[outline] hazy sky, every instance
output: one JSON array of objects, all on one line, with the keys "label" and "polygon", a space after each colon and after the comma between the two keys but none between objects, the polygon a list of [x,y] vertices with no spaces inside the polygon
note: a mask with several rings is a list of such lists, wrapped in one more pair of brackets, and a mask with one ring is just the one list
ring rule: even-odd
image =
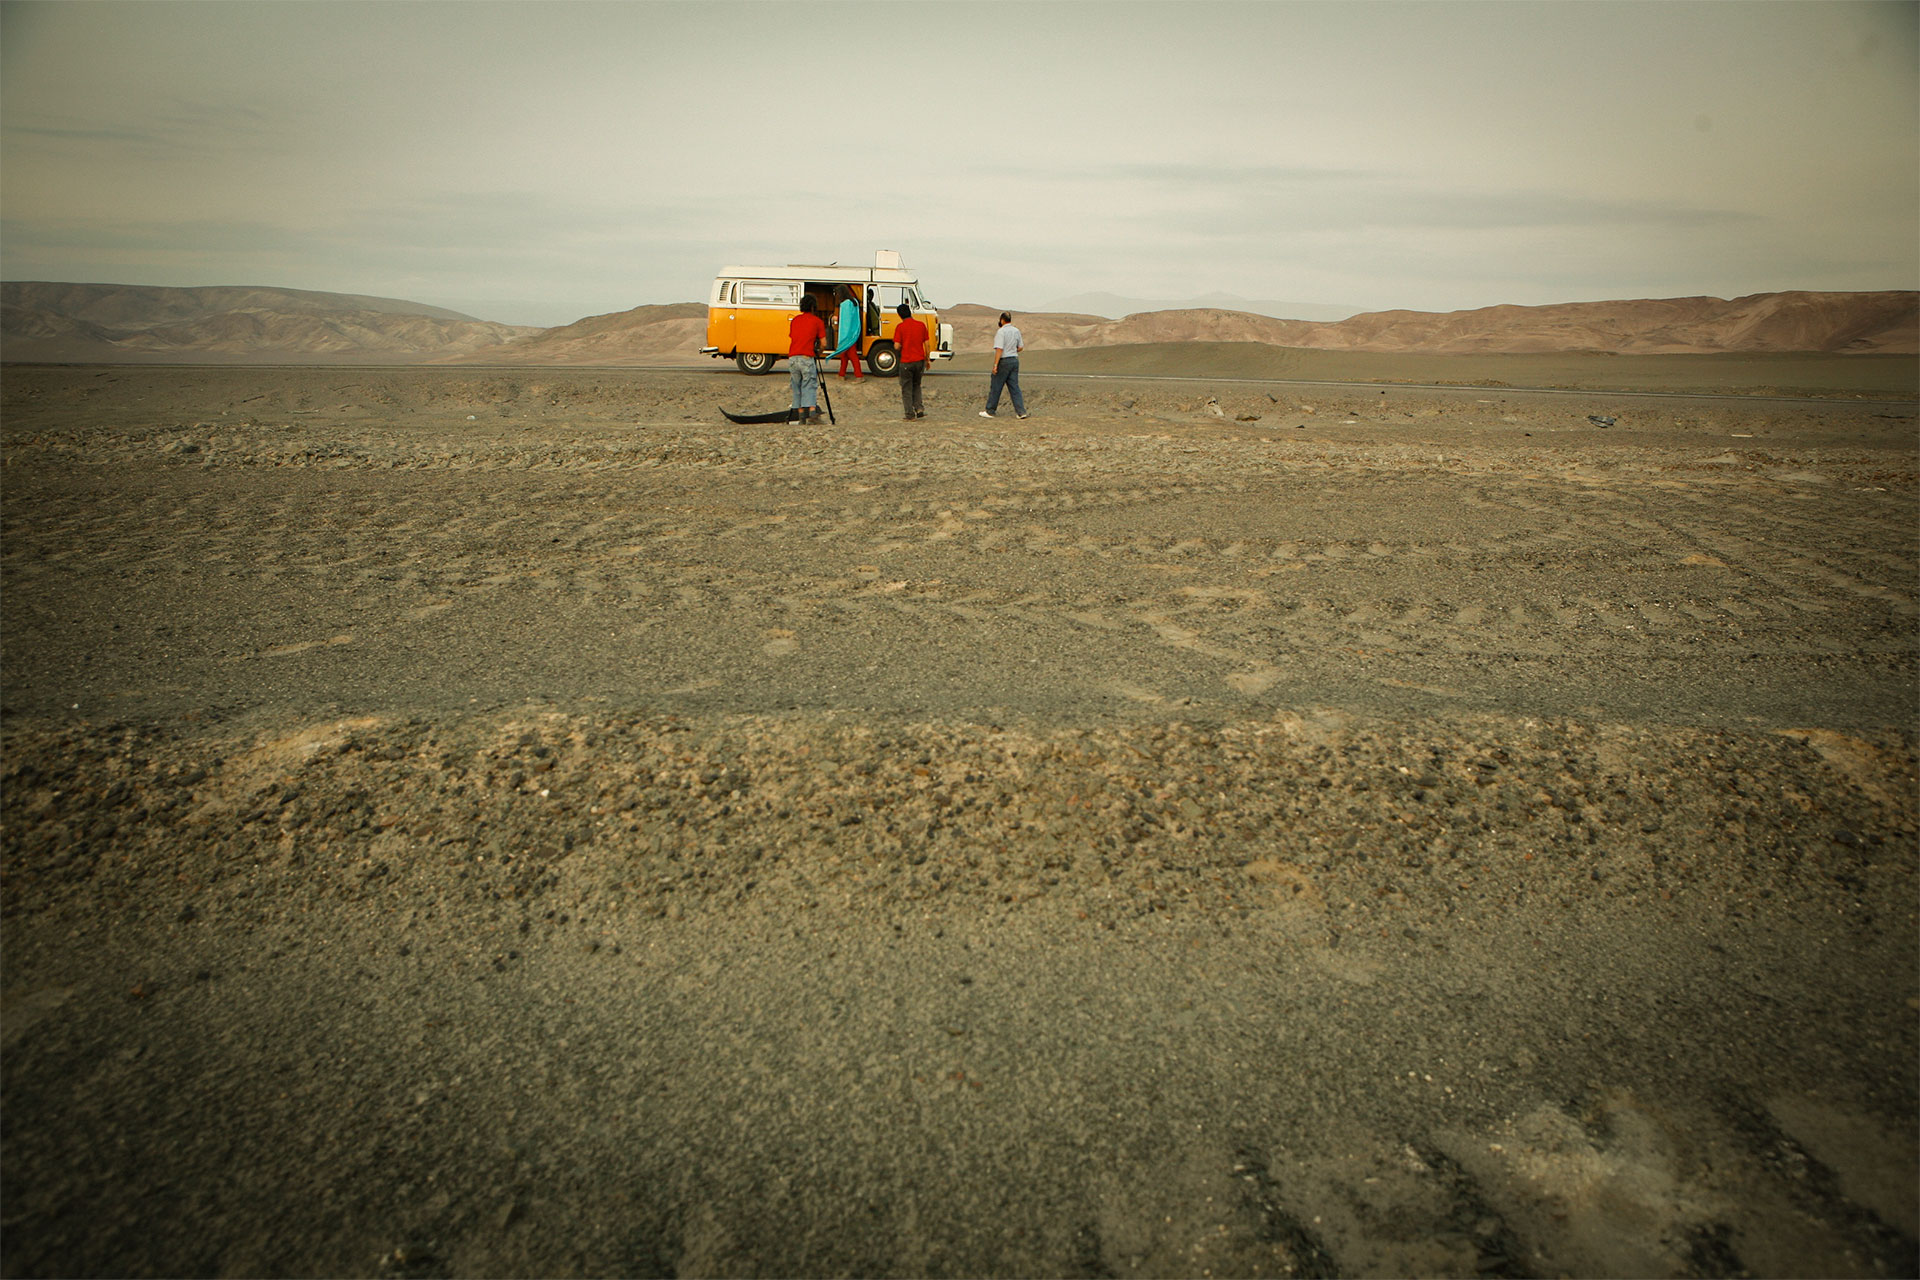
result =
[{"label": "hazy sky", "polygon": [[875,247],[900,249],[937,301],[1029,308],[1082,291],[1177,299],[1220,290],[1249,298],[1431,310],[1607,298],[1920,287],[1920,5],[1827,3],[764,3],[4,3],[0,47],[0,273],[9,278],[168,284],[264,284],[412,298],[514,323],[556,324],[644,303],[701,299],[724,262],[870,262]]}]

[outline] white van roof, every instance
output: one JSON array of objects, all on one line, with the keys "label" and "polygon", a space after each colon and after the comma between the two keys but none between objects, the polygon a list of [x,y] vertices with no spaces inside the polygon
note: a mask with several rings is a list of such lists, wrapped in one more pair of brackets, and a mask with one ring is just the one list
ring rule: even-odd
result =
[{"label": "white van roof", "polygon": [[876,283],[918,285],[917,274],[911,270],[876,267],[853,267],[834,265],[787,264],[779,266],[763,265],[726,265],[716,278],[754,280],[798,280],[825,283]]}]

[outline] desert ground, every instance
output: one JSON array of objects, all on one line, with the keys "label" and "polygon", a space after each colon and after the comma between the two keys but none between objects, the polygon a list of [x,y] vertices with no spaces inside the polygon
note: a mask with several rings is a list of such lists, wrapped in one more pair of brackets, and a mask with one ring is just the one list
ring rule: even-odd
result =
[{"label": "desert ground", "polygon": [[0,1268],[9,1275],[1913,1276],[1920,1069],[1916,671],[1920,449],[1912,387],[1807,387],[1777,363],[1694,383],[1560,390],[1259,380],[1185,350],[1160,380],[1089,367],[1028,376],[1029,418],[981,419],[977,369],[932,375],[926,420],[903,423],[892,382],[831,383],[833,426],[730,426],[718,414],[783,406],[786,380],[704,370],[21,367],[0,377],[0,621],[4,626]]}]

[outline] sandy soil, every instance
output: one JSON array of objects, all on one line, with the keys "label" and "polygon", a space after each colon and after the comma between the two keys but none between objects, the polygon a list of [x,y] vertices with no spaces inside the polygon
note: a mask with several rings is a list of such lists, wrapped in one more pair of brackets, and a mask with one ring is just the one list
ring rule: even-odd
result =
[{"label": "sandy soil", "polygon": [[4,377],[4,994],[2,1266],[7,1274],[1912,1275],[1916,1268],[1917,1039],[1915,422],[1913,405],[1029,378],[1032,419],[979,419],[977,375],[933,377],[927,421],[901,423],[893,384],[833,385],[836,427],[729,427],[714,410],[773,408],[785,382],[714,372],[9,368]]},{"label": "sandy soil", "polygon": [[[1257,342],[1221,343],[1171,342],[1033,352],[1022,359],[1036,373],[1228,378],[1315,382],[1562,389],[1622,393],[1703,393],[1748,397],[1758,395],[1911,402],[1920,396],[1920,362],[1909,356],[1804,352],[1781,355],[1750,353],[1631,355],[1561,353],[1441,355],[1285,348]],[[983,373],[991,366],[991,354],[968,354],[956,358],[954,368]],[[1616,398],[1606,416],[1625,406]]]}]

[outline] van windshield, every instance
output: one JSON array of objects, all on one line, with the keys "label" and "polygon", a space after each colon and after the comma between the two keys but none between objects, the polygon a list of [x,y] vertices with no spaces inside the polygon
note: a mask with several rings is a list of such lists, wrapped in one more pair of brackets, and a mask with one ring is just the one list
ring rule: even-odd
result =
[{"label": "van windshield", "polygon": [[903,302],[907,303],[914,312],[932,309],[932,305],[913,286],[875,284],[872,288],[871,297],[889,315]]}]

